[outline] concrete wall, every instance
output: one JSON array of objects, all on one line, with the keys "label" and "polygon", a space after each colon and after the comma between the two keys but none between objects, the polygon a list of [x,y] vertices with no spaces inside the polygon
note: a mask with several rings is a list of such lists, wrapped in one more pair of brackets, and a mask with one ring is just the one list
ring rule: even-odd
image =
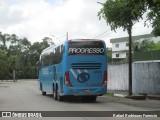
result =
[{"label": "concrete wall", "polygon": [[[133,93],[143,93],[155,95],[160,95],[160,60],[158,61],[147,61],[137,62],[133,63],[133,71],[132,77],[133,75],[132,84],[132,89]],[[108,89],[111,90],[128,90],[128,64],[123,64],[119,65],[108,65]]]},{"label": "concrete wall", "polygon": [[133,84],[132,90],[133,88],[133,93],[143,93],[155,95],[160,95],[160,61],[154,61],[156,62],[149,61],[147,62],[135,62],[133,66],[133,79],[132,86]]},{"label": "concrete wall", "polygon": [[108,65],[108,89],[111,90],[128,90],[128,64],[123,64],[119,65]]}]

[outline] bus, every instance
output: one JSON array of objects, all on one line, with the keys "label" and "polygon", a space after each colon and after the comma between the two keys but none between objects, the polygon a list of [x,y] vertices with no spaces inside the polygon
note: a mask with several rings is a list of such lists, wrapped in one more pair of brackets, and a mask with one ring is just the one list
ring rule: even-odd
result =
[{"label": "bus", "polygon": [[61,101],[65,98],[63,97],[72,96],[80,96],[82,100],[91,101],[96,101],[97,96],[101,96],[107,93],[107,66],[106,47],[105,42],[101,40],[95,39],[71,39],[63,42],[63,43],[51,46],[43,50],[40,56],[40,60],[39,61],[40,65],[39,70],[39,78],[40,90],[42,91],[42,95],[45,95],[49,93],[52,94],[54,99],[57,100]]}]

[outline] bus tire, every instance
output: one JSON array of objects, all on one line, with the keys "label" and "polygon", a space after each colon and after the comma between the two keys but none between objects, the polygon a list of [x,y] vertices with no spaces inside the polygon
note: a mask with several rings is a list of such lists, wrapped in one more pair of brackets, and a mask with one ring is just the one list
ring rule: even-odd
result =
[{"label": "bus tire", "polygon": [[53,97],[56,101],[57,99],[57,87],[54,87],[53,90]]},{"label": "bus tire", "polygon": [[42,95],[46,95],[46,92],[44,91],[43,90],[42,84],[40,84],[40,90],[42,91]]},{"label": "bus tire", "polygon": [[57,88],[57,97],[58,101],[63,101],[63,96],[60,96]]},{"label": "bus tire", "polygon": [[54,99],[54,85],[53,83],[52,93],[53,92],[52,96]]},{"label": "bus tire", "polygon": [[42,84],[40,82],[40,91],[42,91]]},{"label": "bus tire", "polygon": [[46,92],[42,91],[42,95],[46,95]]}]

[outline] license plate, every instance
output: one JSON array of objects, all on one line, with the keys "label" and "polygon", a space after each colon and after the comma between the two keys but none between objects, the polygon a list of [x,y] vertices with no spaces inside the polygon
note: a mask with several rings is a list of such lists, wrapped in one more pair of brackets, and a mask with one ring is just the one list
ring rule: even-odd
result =
[{"label": "license plate", "polygon": [[90,90],[89,89],[85,89],[82,91],[86,92],[90,92]]}]

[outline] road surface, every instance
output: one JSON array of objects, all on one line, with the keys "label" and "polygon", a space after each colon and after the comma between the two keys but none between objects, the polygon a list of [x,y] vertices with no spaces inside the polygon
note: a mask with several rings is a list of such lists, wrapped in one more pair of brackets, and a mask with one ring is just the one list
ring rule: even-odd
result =
[{"label": "road surface", "polygon": [[[118,103],[115,103],[106,99],[105,96],[99,97],[98,97],[96,102],[92,103],[87,102],[83,102],[78,98],[71,98],[65,99],[65,101],[60,102],[53,99],[52,95],[47,95],[45,96],[41,95],[41,91],[39,90],[39,86],[38,81],[34,80],[35,81],[27,80],[22,80],[24,81],[19,81],[15,83],[13,82],[0,82],[0,111],[146,111],[147,109],[131,106]],[[73,120],[77,119],[80,120],[95,120],[100,119],[105,120],[106,118],[102,117],[99,118],[95,117],[62,117],[54,118],[56,117],[50,118],[49,117],[44,119],[48,119]],[[132,118],[107,118],[108,119],[134,119]],[[157,118],[147,118],[150,119],[159,119]],[[14,118],[15,120],[20,118]],[[138,119],[142,119],[144,118],[140,118]]]}]

